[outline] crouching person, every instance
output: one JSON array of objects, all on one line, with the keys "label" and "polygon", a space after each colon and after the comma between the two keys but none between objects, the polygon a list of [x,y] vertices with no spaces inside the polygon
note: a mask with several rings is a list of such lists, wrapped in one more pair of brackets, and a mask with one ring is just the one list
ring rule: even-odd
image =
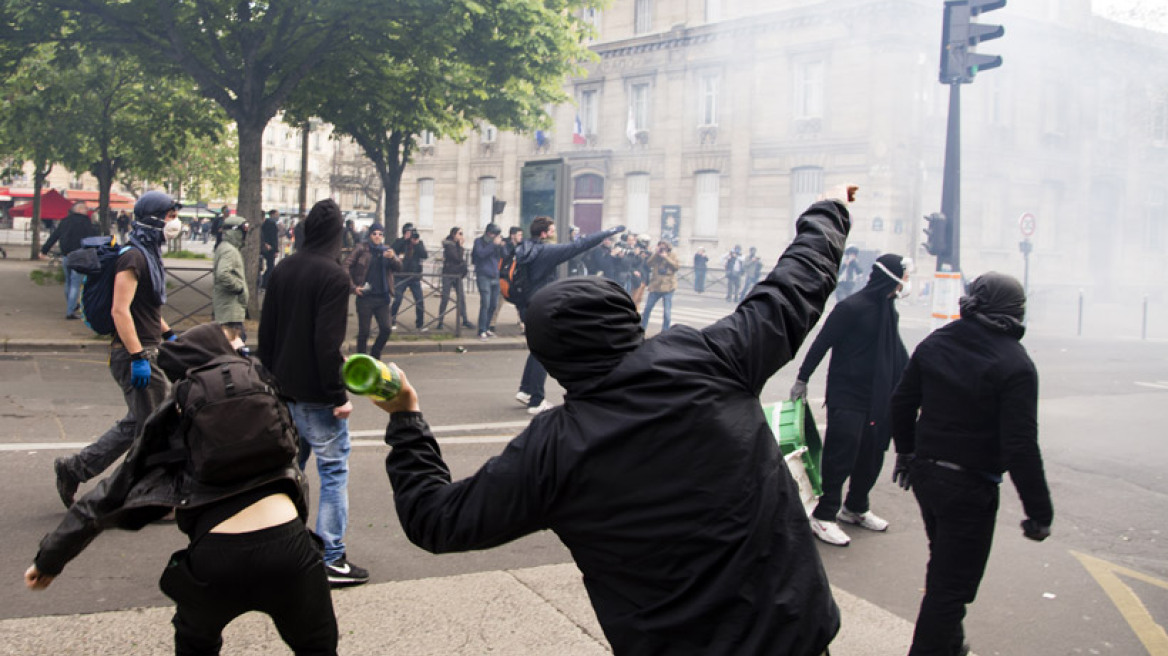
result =
[{"label": "crouching person", "polygon": [[172,555],[159,586],[177,605],[174,618],[176,654],[219,654],[223,627],[248,610],[269,614],[282,638],[298,654],[335,654],[338,633],[321,552],[305,524],[308,513],[306,480],[294,461],[299,435],[270,378],[255,360],[240,355],[243,344],[237,331],[213,322],[194,328],[159,348],[158,365],[175,384],[166,400],[149,418],[116,472],[75,503],[57,528],[41,541],[38,553],[24,577],[28,589],[45,590],[64,567],[105,528],[137,530],[174,510],[178,527],[191,538],[188,547]]}]

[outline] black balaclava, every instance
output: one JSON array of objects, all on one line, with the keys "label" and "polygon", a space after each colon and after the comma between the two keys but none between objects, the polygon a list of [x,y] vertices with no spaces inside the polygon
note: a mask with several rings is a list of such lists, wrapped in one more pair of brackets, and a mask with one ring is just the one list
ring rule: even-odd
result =
[{"label": "black balaclava", "polygon": [[905,268],[902,255],[888,253],[879,257],[873,265],[866,286],[844,302],[862,303],[878,314],[875,322],[878,332],[875,338],[875,349],[874,374],[869,415],[870,420],[882,426],[886,425],[890,398],[908,361],[908,353],[899,335],[899,316],[895,306],[894,295],[905,274]]},{"label": "black balaclava", "polygon": [[867,293],[887,296],[895,292],[904,276],[905,271],[902,256],[896,254],[888,253],[879,257],[873,265],[866,286],[860,291]]},{"label": "black balaclava", "polygon": [[553,377],[570,392],[584,382],[610,372],[625,355],[639,347],[645,341],[640,316],[633,301],[620,285],[611,280],[595,277],[575,277],[552,283],[532,296],[526,313],[525,330],[529,350]]},{"label": "black balaclava", "polygon": [[338,259],[341,252],[344,225],[339,206],[331,199],[324,199],[314,205],[304,220],[304,243],[300,250],[313,251],[328,256],[334,259]]},{"label": "black balaclava", "polygon": [[185,331],[172,341],[163,343],[159,348],[157,364],[172,382],[177,382],[185,377],[188,370],[205,364],[217,356],[237,354],[224,333],[221,324],[213,322],[200,325]]},{"label": "black balaclava", "polygon": [[988,272],[975,279],[969,286],[968,293],[959,300],[961,318],[975,321],[989,329],[1021,339],[1025,332],[1024,321],[1026,300],[1024,289],[1017,279],[1007,275],[995,272]]}]

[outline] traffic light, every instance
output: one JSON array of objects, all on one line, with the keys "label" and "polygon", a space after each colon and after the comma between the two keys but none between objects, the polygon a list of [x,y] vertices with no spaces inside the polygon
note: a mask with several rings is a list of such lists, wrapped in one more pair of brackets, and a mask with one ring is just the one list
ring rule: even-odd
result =
[{"label": "traffic light", "polygon": [[929,225],[924,230],[927,239],[924,245],[928,253],[936,257],[946,257],[950,254],[951,244],[948,220],[943,214],[933,213],[924,217]]},{"label": "traffic light", "polygon": [[499,200],[492,196],[492,216],[496,216],[502,214],[504,210],[506,205],[506,201]]},{"label": "traffic light", "polygon": [[1002,37],[1005,31],[1003,26],[978,23],[971,20],[984,13],[1005,7],[1007,0],[945,0],[940,75],[940,82],[944,84],[971,83],[978,72],[998,67],[1002,64],[1001,56],[980,54],[974,51],[978,43]]}]

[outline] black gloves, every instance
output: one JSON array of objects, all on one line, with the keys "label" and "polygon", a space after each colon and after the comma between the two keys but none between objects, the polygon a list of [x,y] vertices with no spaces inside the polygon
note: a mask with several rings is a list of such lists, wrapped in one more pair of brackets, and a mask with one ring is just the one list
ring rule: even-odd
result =
[{"label": "black gloves", "polygon": [[893,482],[904,490],[909,490],[911,486],[910,477],[910,466],[916,456],[912,453],[905,454],[897,454],[892,477]]},{"label": "black gloves", "polygon": [[1050,526],[1044,526],[1032,519],[1028,518],[1021,521],[1021,526],[1024,536],[1028,539],[1040,542],[1049,537],[1051,533]]},{"label": "black gloves", "polygon": [[790,391],[789,398],[793,400],[801,399],[806,401],[807,395],[807,381],[802,381],[797,379]]}]

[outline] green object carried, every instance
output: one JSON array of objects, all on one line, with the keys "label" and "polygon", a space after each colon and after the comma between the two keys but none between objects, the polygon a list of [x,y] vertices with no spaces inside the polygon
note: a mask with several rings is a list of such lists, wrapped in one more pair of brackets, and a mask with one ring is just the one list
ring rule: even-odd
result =
[{"label": "green object carried", "polygon": [[805,401],[801,399],[793,399],[770,405],[764,406],[764,413],[784,455],[792,453],[803,447],[807,447],[801,458],[814,494],[818,496],[822,494],[820,463],[822,446],[814,418]]},{"label": "green object carried", "polygon": [[395,368],[365,354],[354,354],[347,359],[342,368],[342,378],[347,389],[356,394],[369,396],[375,400],[386,401],[393,399],[401,389],[402,385],[400,373]]}]

